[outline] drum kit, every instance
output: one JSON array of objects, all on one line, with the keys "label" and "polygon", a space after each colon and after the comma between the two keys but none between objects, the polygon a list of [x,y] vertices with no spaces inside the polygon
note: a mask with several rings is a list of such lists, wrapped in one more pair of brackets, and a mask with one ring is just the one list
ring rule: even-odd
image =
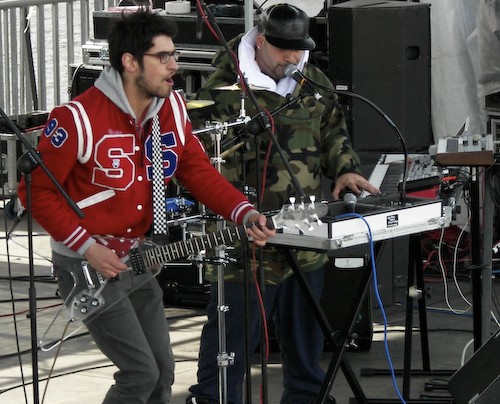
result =
[{"label": "drum kit", "polygon": [[[206,208],[192,198],[190,193],[181,186],[171,183],[166,193],[167,197],[165,202],[165,206],[167,214],[167,223],[169,230],[171,241],[185,241],[192,236],[204,235],[206,232],[206,225],[207,217]],[[225,157],[234,152],[243,146],[244,142],[236,141],[227,146],[222,143],[222,139],[227,133],[230,128],[244,125],[250,121],[250,117],[244,117],[244,101],[242,100],[242,105],[239,117],[234,121],[225,123],[219,122],[214,122],[201,129],[193,130],[193,134],[198,135],[210,135],[213,142],[213,150],[211,160],[216,169],[220,172]],[[189,111],[210,108],[216,103],[212,100],[186,99],[186,108]],[[233,85],[218,87],[214,90],[229,91],[242,91],[241,86],[237,83]],[[196,278],[203,284],[203,271],[202,273],[203,262],[211,261],[212,259],[203,258],[202,261],[197,263],[200,272],[197,274]],[[223,224],[224,220],[221,219],[216,221]],[[220,262],[221,256],[214,260]],[[200,253],[195,259],[200,260]],[[221,150],[226,147],[228,150]],[[182,94],[182,89],[178,91]]]},{"label": "drum kit", "polygon": [[[225,404],[227,400],[227,368],[234,361],[234,354],[227,352],[225,336],[225,312],[228,306],[224,304],[224,266],[230,261],[226,253],[226,246],[217,247],[210,253],[212,257],[207,257],[205,251],[180,263],[176,261],[165,265],[166,273],[172,274],[176,272],[186,273],[186,265],[195,270],[190,278],[193,283],[197,281],[198,285],[186,285],[186,290],[195,291],[204,297],[191,296],[191,301],[208,303],[208,284],[203,279],[205,263],[213,265],[217,271],[218,281],[217,299],[218,303],[218,351],[217,360],[219,371],[219,398],[221,404]],[[211,216],[207,215],[206,208],[191,198],[189,193],[183,190],[181,186],[175,185],[168,189],[166,202],[167,220],[170,235],[174,235],[184,241],[191,237],[206,234],[206,221],[215,219]],[[239,149],[245,143],[240,141],[231,142],[228,150],[221,150],[227,146],[222,141],[229,129],[245,125],[250,121],[250,117],[246,116],[244,106],[244,96],[241,100],[240,116],[231,122],[218,122],[207,124],[205,128],[192,131],[196,136],[208,134],[212,137],[213,149],[211,162],[220,173],[225,157]],[[186,107],[188,111],[209,108],[216,104],[211,100],[197,100],[186,99]],[[174,299],[171,303],[175,303],[175,299],[172,295],[172,290],[167,290],[172,284],[177,294],[182,288],[176,280],[163,278],[164,286],[164,295]],[[215,88],[215,90],[226,91],[243,91],[240,85],[237,83],[232,85]],[[216,218],[218,232],[225,229],[227,223],[221,218]],[[183,266],[182,271],[171,270],[172,265]],[[265,88],[252,88],[252,90],[265,90]],[[178,298],[188,300],[185,295]]]},{"label": "drum kit", "polygon": [[[188,198],[190,194],[178,187],[172,196],[172,191],[167,191],[168,196],[166,200],[166,209],[169,220],[168,225],[175,226],[185,222],[194,221],[188,219],[188,216],[203,210],[203,207],[198,207],[194,200]],[[235,122],[227,123],[214,123],[202,129],[197,130],[193,130],[194,135],[211,134],[214,141],[214,156],[210,159],[220,173],[221,166],[224,157],[240,148],[244,142],[237,142],[231,145],[229,149],[222,152],[221,147],[222,136],[226,133],[229,128],[245,124],[251,119],[248,117],[243,118],[239,117]],[[186,99],[186,109],[189,111],[208,108],[215,104],[214,100]],[[234,84],[226,86],[216,87],[215,90],[228,91],[243,91],[238,82]],[[252,90],[263,90],[266,88],[251,86]],[[190,218],[196,220],[201,219],[201,215],[196,214],[194,218]]]}]

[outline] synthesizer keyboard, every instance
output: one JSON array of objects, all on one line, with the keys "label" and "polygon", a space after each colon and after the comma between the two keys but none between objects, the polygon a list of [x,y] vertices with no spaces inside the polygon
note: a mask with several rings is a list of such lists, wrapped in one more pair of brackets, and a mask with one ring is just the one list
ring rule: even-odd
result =
[{"label": "synthesizer keyboard", "polygon": [[[404,167],[404,154],[382,154],[369,178],[369,182],[380,189],[381,192],[389,194],[401,191]],[[426,154],[412,154],[408,156],[411,160],[408,166],[406,189],[407,192],[429,188],[440,183],[441,179],[441,172],[440,168],[436,166],[430,156]],[[365,197],[370,195],[364,191],[360,197]]]}]

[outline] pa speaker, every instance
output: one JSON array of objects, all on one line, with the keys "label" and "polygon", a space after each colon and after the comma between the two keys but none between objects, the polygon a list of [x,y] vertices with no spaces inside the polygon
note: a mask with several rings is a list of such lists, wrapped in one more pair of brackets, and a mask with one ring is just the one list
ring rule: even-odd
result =
[{"label": "pa speaker", "polygon": [[72,69],[71,74],[71,78],[70,95],[71,99],[72,99],[81,94],[92,86],[103,70],[103,66],[85,65],[84,64],[77,66],[71,66],[70,69]]},{"label": "pa speaker", "polygon": [[500,403],[500,362],[498,359],[500,355],[500,330],[477,350],[473,356],[451,377],[448,384],[448,388],[453,397],[455,404],[496,404]]},{"label": "pa speaker", "polygon": [[[337,90],[347,90],[365,97],[385,113],[401,132],[409,150],[413,151],[427,147],[432,143],[430,105],[430,5],[421,3],[373,0],[355,0],[336,4],[328,9],[329,28],[329,77]],[[346,105],[348,125],[352,138],[353,146],[359,151],[401,151],[401,142],[389,123],[367,103],[358,99],[340,95],[340,103]]]}]

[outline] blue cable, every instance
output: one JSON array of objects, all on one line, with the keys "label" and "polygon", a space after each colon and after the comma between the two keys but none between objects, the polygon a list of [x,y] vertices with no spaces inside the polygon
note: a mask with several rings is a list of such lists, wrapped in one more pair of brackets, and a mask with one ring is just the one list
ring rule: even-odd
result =
[{"label": "blue cable", "polygon": [[337,219],[341,219],[351,217],[355,217],[361,219],[366,224],[368,231],[371,262],[373,277],[373,284],[377,302],[382,314],[384,326],[384,346],[394,388],[402,404],[407,404],[401,393],[397,384],[395,373],[389,349],[388,343],[387,322],[387,318],[380,295],[378,287],[378,280],[375,259],[374,245],[370,225],[362,215],[355,213],[346,213],[336,217]]}]

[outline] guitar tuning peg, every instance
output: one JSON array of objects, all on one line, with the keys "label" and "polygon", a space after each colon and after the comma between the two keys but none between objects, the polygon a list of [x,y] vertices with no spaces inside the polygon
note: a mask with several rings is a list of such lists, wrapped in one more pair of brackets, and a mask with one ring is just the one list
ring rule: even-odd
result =
[{"label": "guitar tuning peg", "polygon": [[308,229],[306,230],[311,231],[315,228],[311,225],[311,224],[309,220],[306,218],[307,219],[303,219],[303,221],[308,227]]},{"label": "guitar tuning peg", "polygon": [[315,202],[316,198],[315,195],[310,195],[309,197],[310,201],[309,208],[312,210],[316,209],[315,208]]},{"label": "guitar tuning peg", "polygon": [[301,202],[299,206],[299,210],[305,210],[305,206],[304,201],[301,201]]},{"label": "guitar tuning peg", "polygon": [[300,235],[304,235],[304,232],[301,227],[300,224],[296,223],[294,227],[298,230]]},{"label": "guitar tuning peg", "polygon": [[294,207],[296,199],[296,198],[292,196],[290,198],[289,196],[290,206],[290,210],[295,210],[295,205]]},{"label": "guitar tuning peg", "polygon": [[319,217],[316,213],[312,214],[311,216],[317,224],[319,226],[323,225],[323,223]]}]

